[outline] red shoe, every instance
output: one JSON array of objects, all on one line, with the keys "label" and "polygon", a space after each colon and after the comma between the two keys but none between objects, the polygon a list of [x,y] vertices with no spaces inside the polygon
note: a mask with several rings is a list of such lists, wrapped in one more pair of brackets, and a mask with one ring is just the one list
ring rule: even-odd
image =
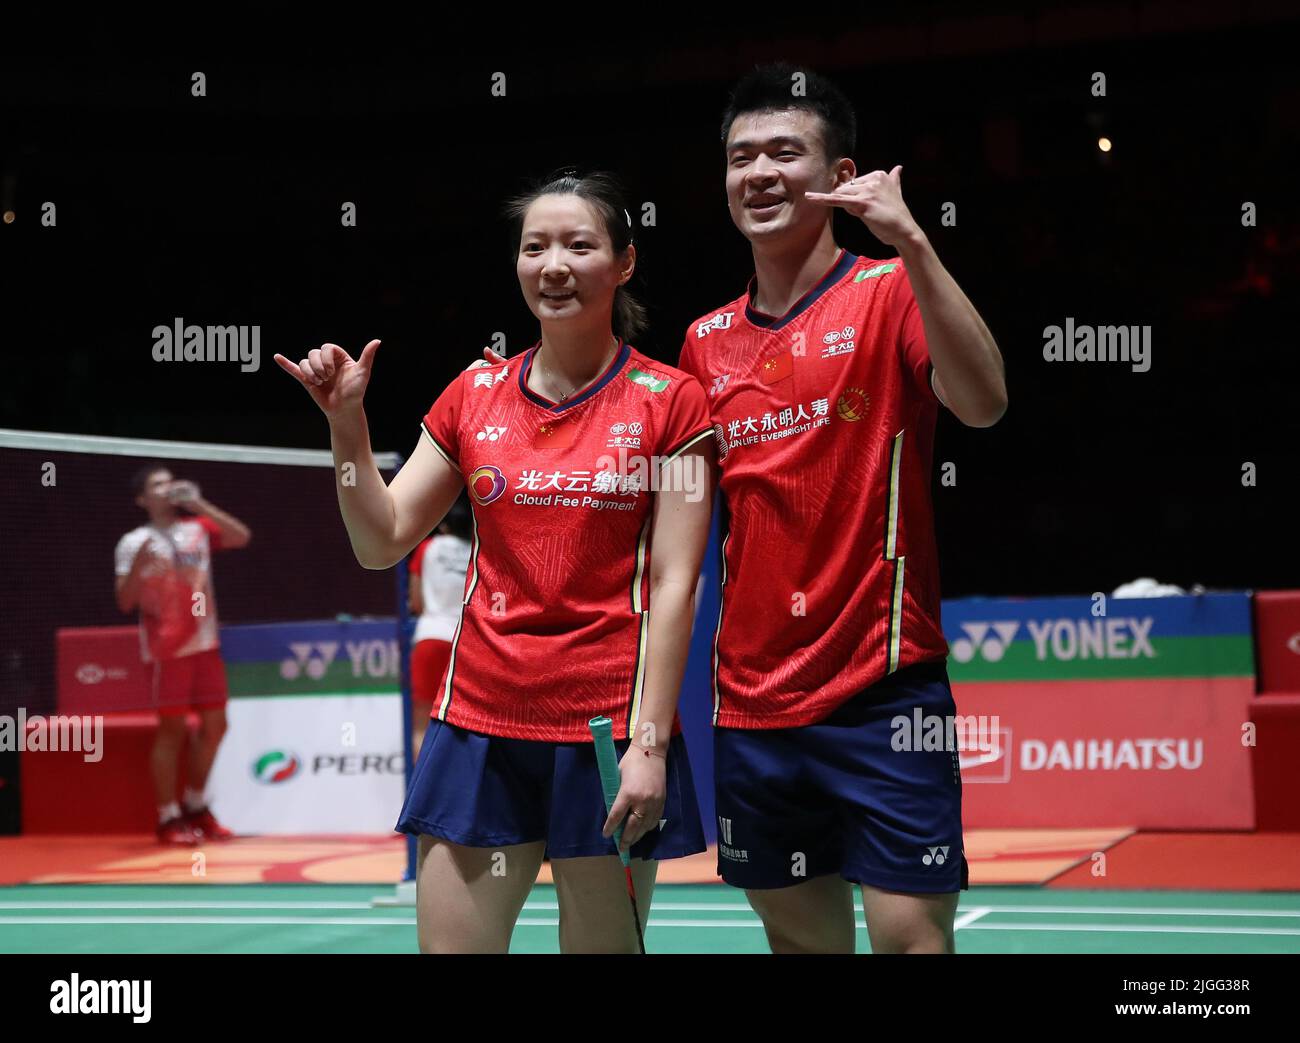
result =
[{"label": "red shoe", "polygon": [[196,846],[201,842],[201,838],[191,827],[184,815],[174,817],[159,825],[157,831],[158,841],[163,844],[186,846]]},{"label": "red shoe", "polygon": [[228,840],[235,836],[234,832],[223,826],[217,821],[208,808],[204,807],[200,811],[187,813],[184,817],[191,830],[199,836],[200,840],[221,841]]}]

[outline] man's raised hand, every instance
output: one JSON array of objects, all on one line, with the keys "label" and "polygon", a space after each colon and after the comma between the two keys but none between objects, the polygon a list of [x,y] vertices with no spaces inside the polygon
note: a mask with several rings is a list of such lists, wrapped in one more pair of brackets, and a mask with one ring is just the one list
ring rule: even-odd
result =
[{"label": "man's raised hand", "polygon": [[885,244],[900,249],[908,238],[918,234],[920,229],[903,200],[901,189],[901,164],[886,173],[880,169],[857,177],[837,186],[831,193],[806,192],[805,196],[810,202],[842,208],[862,220],[875,237]]}]

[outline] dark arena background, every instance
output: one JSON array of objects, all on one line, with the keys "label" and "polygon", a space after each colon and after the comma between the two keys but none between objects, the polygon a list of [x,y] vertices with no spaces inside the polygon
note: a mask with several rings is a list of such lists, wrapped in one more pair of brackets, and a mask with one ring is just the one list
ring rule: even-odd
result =
[{"label": "dark arena background", "polygon": [[[689,322],[743,292],[754,265],[727,211],[719,125],[729,86],[756,64],[787,59],[829,76],[857,108],[859,173],[903,164],[902,195],[944,264],[980,312],[1004,355],[1010,408],[995,427],[973,430],[940,410],[933,487],[950,674],[959,711],[994,721],[991,743],[961,752],[971,889],[960,896],[958,952],[1230,954],[1300,952],[1300,822],[1292,767],[1300,740],[1300,561],[1296,541],[1300,297],[1300,11],[1291,3],[838,4],[786,14],[558,10],[550,21],[413,11],[348,17],[197,15],[16,17],[0,46],[0,464],[1,716],[32,733],[43,714],[102,718],[103,759],[0,741],[0,952],[415,952],[406,840],[393,833],[409,756],[407,567],[368,573],[355,563],[338,513],[323,417],[273,360],[335,341],[352,353],[381,337],[365,411],[387,477],[416,447],[419,421],[446,385],[490,344],[512,356],[534,343],[538,326],[521,297],[502,203],[556,167],[613,170],[627,186],[639,253],[635,288],[650,310],[642,352],[675,366]],[[188,853],[158,845],[147,767],[154,728],[134,621],[113,604],[113,546],[144,518],[126,485],[132,470],[158,459],[255,531],[248,549],[216,556],[213,572],[230,687],[230,727],[209,788],[214,810],[241,835]],[[766,952],[763,930],[741,893],[719,882],[714,852],[663,865],[645,940],[651,952]],[[709,674],[718,587],[716,530],[707,557],[681,706],[707,831],[714,844]],[[256,363],[156,361],[153,328],[178,324],[258,328]],[[1049,326],[1147,328],[1148,362],[1048,361]],[[516,952],[557,952],[555,893],[545,866],[512,939]],[[834,230],[848,251],[885,260],[895,253],[842,211]],[[1161,597],[1116,598],[1117,588],[1144,577],[1178,588]],[[238,904],[252,895],[265,904],[252,930]]]}]

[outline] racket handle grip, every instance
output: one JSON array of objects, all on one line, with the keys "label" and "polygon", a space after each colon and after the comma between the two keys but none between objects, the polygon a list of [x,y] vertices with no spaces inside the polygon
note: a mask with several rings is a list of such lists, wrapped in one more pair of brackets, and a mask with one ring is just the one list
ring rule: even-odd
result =
[{"label": "racket handle grip", "polygon": [[[621,778],[617,754],[612,737],[612,721],[607,717],[600,716],[589,720],[589,728],[592,734],[607,814],[612,808],[620,787]],[[624,825],[620,823],[615,829],[613,838],[621,861],[626,866],[630,864],[630,856],[622,850],[621,843]]]}]

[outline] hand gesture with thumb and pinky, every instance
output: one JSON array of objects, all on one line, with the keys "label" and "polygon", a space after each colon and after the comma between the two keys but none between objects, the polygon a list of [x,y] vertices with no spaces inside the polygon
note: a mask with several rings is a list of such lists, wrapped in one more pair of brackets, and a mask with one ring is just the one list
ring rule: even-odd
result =
[{"label": "hand gesture with thumb and pinky", "polygon": [[273,358],[283,370],[298,380],[321,410],[329,417],[360,410],[365,391],[369,381],[376,351],[381,342],[376,339],[365,345],[359,357],[355,360],[339,345],[327,343],[309,352],[308,356],[295,364],[279,353]]}]

